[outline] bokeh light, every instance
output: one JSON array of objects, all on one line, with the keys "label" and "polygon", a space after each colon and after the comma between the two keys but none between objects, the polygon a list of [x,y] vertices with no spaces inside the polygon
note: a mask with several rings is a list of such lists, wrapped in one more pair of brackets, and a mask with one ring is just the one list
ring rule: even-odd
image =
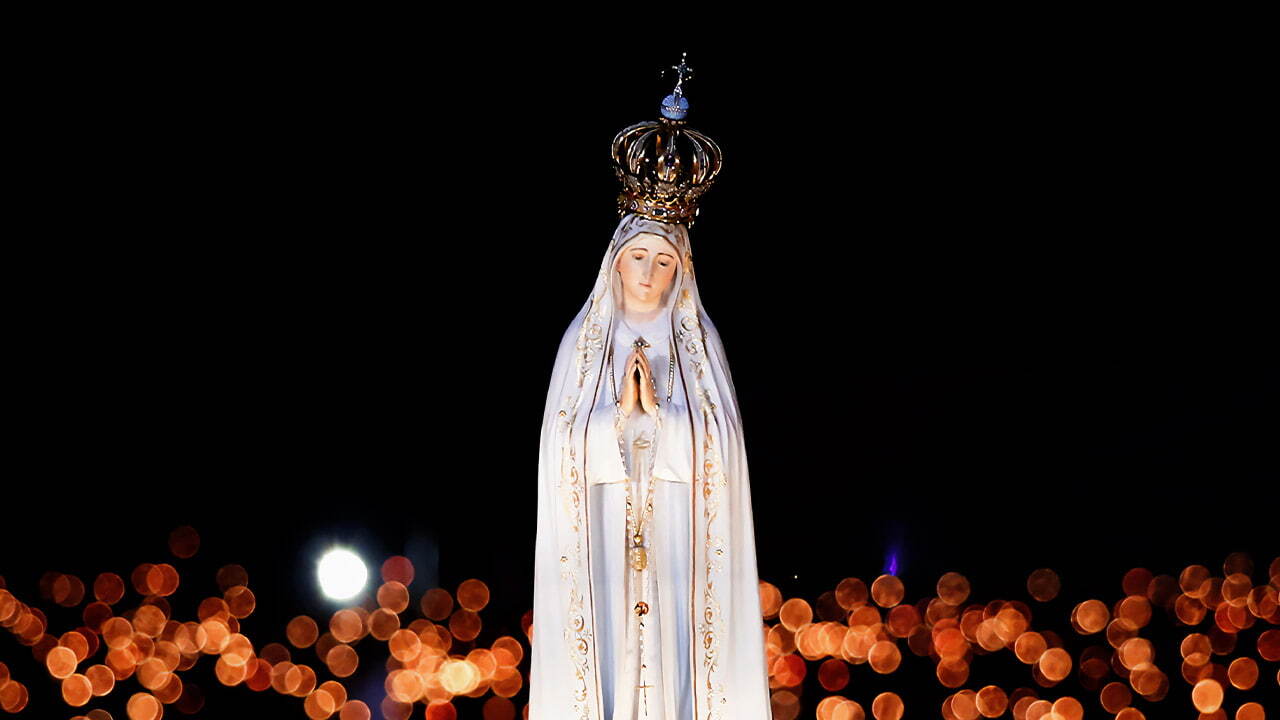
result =
[{"label": "bokeh light", "polygon": [[[1025,598],[986,599],[962,572],[950,571],[937,578],[923,598],[910,599],[900,577],[884,573],[870,582],[847,576],[812,599],[784,596],[780,587],[761,578],[759,594],[771,703],[776,720],[813,716],[821,720],[894,720],[937,713],[946,720],[1011,717],[1017,720],[1080,720],[1096,708],[1119,720],[1199,713],[1205,718],[1263,719],[1263,706],[1248,696],[1280,686],[1280,673],[1267,665],[1280,661],[1279,557],[1267,564],[1264,581],[1254,584],[1255,562],[1245,553],[1231,553],[1218,576],[1205,565],[1189,565],[1171,573],[1133,567],[1111,585],[1118,594],[1093,598],[1064,583],[1053,568],[1039,568],[1027,574]],[[76,575],[48,570],[37,581],[38,597],[59,608],[74,608],[83,623],[63,628],[0,584],[0,626],[31,651],[34,669],[57,688],[62,715],[79,720],[114,720],[94,703],[108,696],[122,697],[129,720],[156,720],[168,712],[218,714],[217,701],[187,672],[201,662],[211,663],[216,683],[229,691],[272,692],[294,698],[309,720],[372,720],[374,709],[348,692],[358,673],[381,673],[385,695],[375,703],[381,718],[457,719],[465,701],[487,720],[527,719],[526,685],[535,625],[531,609],[518,618],[520,634],[500,634],[510,622],[486,617],[492,599],[489,584],[475,577],[460,582],[453,593],[443,588],[411,589],[416,573],[407,557],[382,559],[377,591],[321,617],[297,614],[262,643],[240,625],[257,612],[258,599],[243,565],[223,565],[213,579],[217,590],[180,603],[175,600],[187,579],[169,563],[138,563],[126,574],[98,573],[89,586]],[[334,549],[316,568],[328,597],[362,595],[368,579],[364,562],[346,549]],[[0,711],[36,715],[28,688],[0,661]],[[941,704],[928,708],[885,687],[903,673],[947,691]],[[185,525],[169,534],[170,553],[187,559],[199,551],[199,533]],[[1026,681],[1009,687],[986,683],[987,667],[1018,667]],[[1176,642],[1167,645],[1152,628],[1175,633]],[[932,664],[932,678],[919,677],[922,659]],[[326,586],[325,559],[334,563]],[[866,707],[852,697],[871,698]]]},{"label": "bokeh light", "polygon": [[321,558],[317,566],[317,578],[322,590],[327,597],[336,600],[348,600],[363,591],[368,577],[368,572],[364,562],[354,553],[342,547],[327,551]]}]

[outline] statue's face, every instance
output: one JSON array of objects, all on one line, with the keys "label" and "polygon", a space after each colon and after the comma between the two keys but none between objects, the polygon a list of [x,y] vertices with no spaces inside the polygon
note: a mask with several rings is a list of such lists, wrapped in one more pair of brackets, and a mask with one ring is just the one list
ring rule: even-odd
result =
[{"label": "statue's face", "polygon": [[617,269],[620,274],[625,297],[637,306],[652,306],[657,304],[671,285],[675,276],[678,251],[665,237],[650,233],[640,233],[620,255],[617,262]]}]

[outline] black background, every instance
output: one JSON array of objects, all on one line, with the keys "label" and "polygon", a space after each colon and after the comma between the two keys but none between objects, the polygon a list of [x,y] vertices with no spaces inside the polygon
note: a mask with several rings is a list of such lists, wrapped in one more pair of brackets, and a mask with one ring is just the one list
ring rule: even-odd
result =
[{"label": "black background", "polygon": [[[19,67],[14,206],[8,246],[8,426],[0,569],[11,592],[49,612],[55,635],[78,626],[77,615],[38,598],[36,580],[47,570],[94,576],[170,560],[184,575],[174,614],[190,620],[223,563],[244,564],[259,606],[243,627],[256,645],[281,640],[289,617],[333,612],[312,581],[312,564],[328,542],[352,544],[372,562],[407,553],[418,567],[412,595],[479,577],[493,590],[481,644],[514,633],[531,605],[538,427],[557,342],[586,297],[617,217],[609,145],[617,129],[653,117],[673,81],[658,74],[689,51],[691,125],[722,145],[726,165],[691,232],[703,300],[724,341],[745,422],[761,578],[810,601],[849,575],[871,582],[895,560],[910,603],[929,594],[944,571],[967,575],[976,601],[1026,598],[1027,573],[1048,566],[1063,576],[1062,598],[1039,610],[1038,627],[1070,636],[1069,608],[1087,598],[1118,601],[1122,574],[1132,566],[1175,575],[1194,562],[1218,572],[1228,552],[1250,552],[1261,584],[1276,553],[1274,279],[1263,255],[1274,242],[1273,157],[1264,127],[1255,46],[1212,28],[1167,34],[1155,27],[970,35],[895,27],[790,31],[733,44],[654,40],[618,42],[610,34],[461,32],[441,25],[417,35],[361,26],[319,33],[301,25],[256,31],[251,22],[211,38],[188,27],[97,45],[53,41]],[[905,653],[903,669],[885,678],[856,667],[847,694],[866,706],[884,688],[934,709],[943,696],[927,660]],[[300,700],[217,687],[207,661],[183,677],[210,693],[206,717],[301,715]],[[46,673],[5,633],[0,656],[32,691],[31,717],[67,713]],[[1027,669],[1005,656],[977,661],[969,687],[1032,685]],[[1157,616],[1173,707],[1189,709],[1168,620]],[[167,555],[167,532],[185,523],[202,533],[201,553],[184,562]],[[368,648],[353,695],[380,701],[381,655]],[[102,705],[112,710],[137,688],[127,683]],[[810,678],[804,699],[808,712],[822,695]],[[478,717],[479,703],[462,700],[461,717]],[[1080,692],[1072,679],[1043,696]]]}]

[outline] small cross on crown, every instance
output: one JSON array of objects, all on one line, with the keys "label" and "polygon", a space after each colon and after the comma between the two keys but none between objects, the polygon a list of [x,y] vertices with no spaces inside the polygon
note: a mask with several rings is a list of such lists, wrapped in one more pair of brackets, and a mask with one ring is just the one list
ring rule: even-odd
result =
[{"label": "small cross on crown", "polygon": [[[678,65],[673,65],[670,69],[676,70],[677,80],[673,93],[676,97],[683,97],[683,90],[682,85],[684,81],[692,78],[693,74],[693,68],[687,65],[685,59],[687,56],[687,51],[682,53],[681,63]],[[665,68],[662,73],[665,75]]]}]

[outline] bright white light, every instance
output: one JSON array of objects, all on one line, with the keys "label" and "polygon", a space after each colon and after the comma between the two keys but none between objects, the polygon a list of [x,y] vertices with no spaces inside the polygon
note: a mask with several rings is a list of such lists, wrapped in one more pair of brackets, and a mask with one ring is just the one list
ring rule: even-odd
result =
[{"label": "bright white light", "polygon": [[317,568],[317,576],[322,590],[328,598],[338,600],[346,600],[358,594],[364,589],[368,576],[366,566],[358,556],[346,549],[334,549],[326,553],[319,562]]}]

